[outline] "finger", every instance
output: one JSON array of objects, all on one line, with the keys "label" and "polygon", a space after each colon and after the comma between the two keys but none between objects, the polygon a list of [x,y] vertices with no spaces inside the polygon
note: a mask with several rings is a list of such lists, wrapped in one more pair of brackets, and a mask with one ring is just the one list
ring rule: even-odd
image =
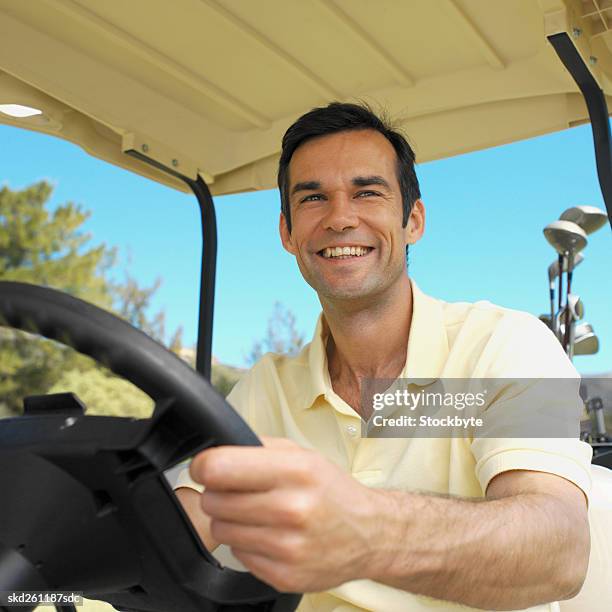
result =
[{"label": "finger", "polygon": [[216,541],[231,547],[235,547],[247,552],[264,556],[272,560],[285,561],[289,559],[297,546],[296,535],[288,531],[266,526],[254,526],[217,520],[213,519],[210,525],[211,535]]},{"label": "finger", "polygon": [[285,489],[277,489],[272,491],[239,493],[233,492],[220,492],[207,490],[200,497],[200,504],[203,512],[214,519],[250,525],[270,526],[299,528],[304,526],[307,520],[316,520],[315,512],[305,495],[293,492],[289,492]]},{"label": "finger", "polygon": [[266,556],[246,551],[237,547],[231,547],[232,554],[256,577],[275,588],[278,592],[293,592],[298,590],[295,583],[295,569],[288,565],[270,558]]},{"label": "finger", "polygon": [[273,491],[259,492],[248,492],[244,493],[207,491],[200,496],[200,505],[204,513],[213,519],[252,525],[273,525],[278,522],[276,502]]},{"label": "finger", "polygon": [[301,447],[291,440],[286,438],[279,437],[265,436],[261,436],[260,439],[262,443],[266,448],[289,449],[300,449]]},{"label": "finger", "polygon": [[194,481],[204,485],[208,490],[229,491],[262,491],[290,486],[294,484],[306,482],[307,472],[304,458],[297,455],[304,451],[285,449],[273,449],[261,447],[243,447],[226,446],[204,450],[196,456],[190,466],[190,474]]}]

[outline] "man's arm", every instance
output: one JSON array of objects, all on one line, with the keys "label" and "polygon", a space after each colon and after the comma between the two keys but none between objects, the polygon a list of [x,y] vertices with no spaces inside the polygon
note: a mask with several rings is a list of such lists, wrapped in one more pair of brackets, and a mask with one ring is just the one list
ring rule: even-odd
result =
[{"label": "man's arm", "polygon": [[552,474],[527,471],[513,471],[500,474],[492,480],[487,490],[487,500],[480,502],[418,494],[379,491],[381,499],[379,520],[384,528],[384,535],[377,544],[370,577],[391,586],[434,597],[488,609],[521,609],[541,603],[570,598],[578,592],[586,574],[590,544],[586,500],[581,490],[568,481]]},{"label": "man's arm", "polygon": [[201,508],[211,517],[210,529],[216,541],[230,546],[235,556],[255,575],[282,591],[297,592],[324,591],[354,579],[371,579],[414,593],[488,609],[522,609],[541,603],[569,598],[579,590],[585,576],[589,552],[589,535],[585,497],[580,489],[568,481],[552,474],[527,471],[504,472],[493,479],[487,489],[487,500],[473,501],[415,493],[373,489],[365,486],[314,451],[305,450],[284,439],[268,439],[266,447],[222,447],[201,452],[189,467],[193,479],[207,487],[200,497]]}]

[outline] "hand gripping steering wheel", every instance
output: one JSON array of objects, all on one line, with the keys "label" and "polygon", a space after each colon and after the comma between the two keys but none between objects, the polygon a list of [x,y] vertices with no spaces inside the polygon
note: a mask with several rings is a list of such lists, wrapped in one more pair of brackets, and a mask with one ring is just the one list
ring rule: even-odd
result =
[{"label": "hand gripping steering wheel", "polygon": [[[141,389],[157,402],[151,419],[136,419],[85,415],[82,405],[72,393],[34,397],[24,399],[24,416],[0,420],[0,591],[81,591],[87,598],[104,600],[121,610],[156,612],[291,612],[297,607],[301,595],[280,593],[250,574],[222,567],[204,547],[162,473],[209,445],[260,445],[259,440],[242,419],[202,376],[164,347],[119,318],[91,304],[52,289],[14,282],[0,282],[0,324],[29,331],[60,342],[94,358]],[[73,610],[72,605],[58,606],[57,610]]]}]

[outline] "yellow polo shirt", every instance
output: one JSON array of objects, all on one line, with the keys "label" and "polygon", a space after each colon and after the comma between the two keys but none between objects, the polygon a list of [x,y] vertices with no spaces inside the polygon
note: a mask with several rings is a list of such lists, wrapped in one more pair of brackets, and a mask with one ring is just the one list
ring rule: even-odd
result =
[{"label": "yellow polo shirt", "polygon": [[[482,498],[491,479],[501,472],[517,469],[541,471],[557,474],[573,482],[589,495],[591,447],[578,439],[496,438],[361,438],[361,418],[332,388],[326,358],[327,327],[321,315],[312,341],[295,358],[268,353],[237,384],[228,399],[257,434],[290,438],[302,446],[314,449],[344,469],[364,485],[398,490],[423,491],[473,498]],[[534,316],[481,301],[476,303],[447,303],[423,294],[411,279],[413,295],[413,315],[409,337],[406,362],[401,377],[405,379],[472,378],[510,378],[515,379],[578,378],[578,374],[551,332]],[[355,612],[366,610],[381,612],[416,612],[471,609],[464,606],[416,595],[369,580],[356,580],[326,592],[305,594],[299,612]],[[519,420],[539,409],[532,400],[538,386],[537,382],[516,390],[493,408],[501,415],[516,415]],[[184,469],[175,487],[188,486],[201,490]],[[531,609],[550,612],[559,610],[557,602]],[[566,398],[571,410],[579,400],[577,396]]]}]

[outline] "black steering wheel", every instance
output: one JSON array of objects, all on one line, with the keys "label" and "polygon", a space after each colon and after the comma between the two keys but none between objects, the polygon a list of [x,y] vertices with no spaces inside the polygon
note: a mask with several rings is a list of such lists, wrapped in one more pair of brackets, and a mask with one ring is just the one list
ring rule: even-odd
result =
[{"label": "black steering wheel", "polygon": [[[289,612],[296,609],[301,595],[280,593],[250,574],[222,567],[204,547],[162,473],[203,448],[224,444],[261,445],[255,434],[209,382],[163,346],[119,318],[99,308],[59,291],[22,283],[0,281],[0,323],[59,341],[95,359],[148,394],[156,403],[151,419],[133,419],[86,415],[78,399],[72,393],[25,398],[23,416],[0,420],[0,489],[4,501],[0,505],[0,591],[81,591],[87,598],[104,600],[121,610],[157,612],[260,611]],[[71,610],[69,605],[57,609]]]}]

